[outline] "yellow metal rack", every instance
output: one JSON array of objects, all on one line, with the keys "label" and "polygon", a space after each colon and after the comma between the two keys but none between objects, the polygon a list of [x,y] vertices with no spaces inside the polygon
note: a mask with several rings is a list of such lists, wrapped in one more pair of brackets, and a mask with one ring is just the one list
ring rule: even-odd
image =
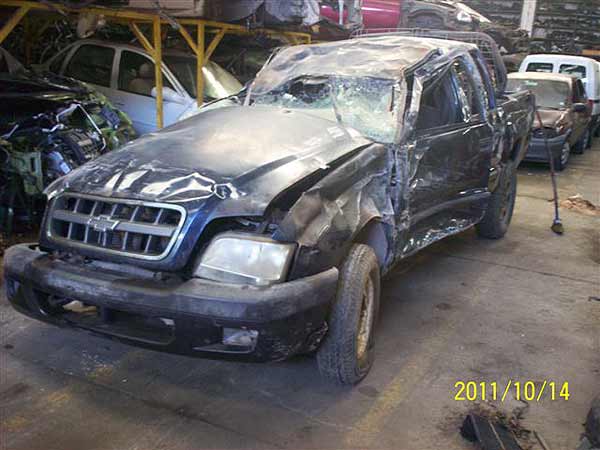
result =
[{"label": "yellow metal rack", "polygon": [[[85,14],[93,14],[104,17],[105,20],[128,25],[140,43],[153,58],[155,62],[157,120],[158,129],[163,127],[163,115],[162,40],[162,25],[169,25],[177,29],[197,57],[197,100],[199,106],[203,103],[204,79],[202,68],[210,58],[224,36],[228,34],[243,35],[251,35],[262,34],[281,37],[293,45],[312,42],[310,34],[261,28],[252,29],[239,25],[194,18],[170,18],[166,19],[157,12],[132,10],[124,8],[118,9],[99,7],[77,8],[68,8],[58,4],[40,3],[32,1],[0,0],[0,8],[12,8],[12,15],[0,28],[0,46],[4,40],[29,12],[40,11],[48,13],[48,18],[51,20],[58,16]],[[152,25],[152,43],[146,36],[140,28],[141,24]],[[195,40],[186,27],[195,28],[196,32]],[[208,34],[214,35],[206,48],[206,38]]]}]

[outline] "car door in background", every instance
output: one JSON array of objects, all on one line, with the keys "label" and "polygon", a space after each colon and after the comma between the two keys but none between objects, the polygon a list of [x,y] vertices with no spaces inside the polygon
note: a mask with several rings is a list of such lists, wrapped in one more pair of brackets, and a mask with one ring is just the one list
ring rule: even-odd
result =
[{"label": "car door in background", "polygon": [[[121,50],[118,66],[117,89],[111,94],[114,104],[128,114],[132,120],[134,127],[140,135],[157,129],[156,122],[156,99],[152,94],[156,85],[155,78],[155,65],[152,59],[141,53],[128,50]],[[170,81],[168,74],[163,71],[163,92],[167,92],[172,95],[163,95],[163,117],[165,126],[175,123],[189,105],[185,97],[177,92]]]},{"label": "car door in background", "polygon": [[[588,106],[588,110],[584,112],[573,111],[573,130],[571,138],[571,145],[575,145],[582,137],[585,133],[587,127],[588,127],[591,116],[591,110]],[[588,105],[588,99],[581,79],[574,80],[573,87],[572,97],[573,104],[581,104]]]},{"label": "car door in background", "polygon": [[89,44],[85,44],[78,47],[71,56],[67,63],[63,73],[64,75],[89,84],[94,88],[111,99],[112,95],[111,83],[116,50],[110,47]]}]

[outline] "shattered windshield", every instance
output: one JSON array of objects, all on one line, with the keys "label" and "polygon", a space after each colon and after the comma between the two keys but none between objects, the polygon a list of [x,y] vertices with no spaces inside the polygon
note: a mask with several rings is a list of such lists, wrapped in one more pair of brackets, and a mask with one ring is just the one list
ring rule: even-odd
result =
[{"label": "shattered windshield", "polygon": [[276,106],[288,109],[299,109],[305,112],[332,120],[336,120],[348,127],[354,128],[365,136],[376,141],[387,143],[393,142],[396,133],[397,115],[395,98],[396,82],[392,80],[368,77],[310,76],[301,76],[285,83],[281,86],[272,90],[258,94],[251,94],[251,104]]}]

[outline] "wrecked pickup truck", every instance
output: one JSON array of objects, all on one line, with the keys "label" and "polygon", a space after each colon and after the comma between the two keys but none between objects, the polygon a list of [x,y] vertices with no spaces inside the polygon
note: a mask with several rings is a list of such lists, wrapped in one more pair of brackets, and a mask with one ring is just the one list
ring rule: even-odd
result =
[{"label": "wrecked pickup truck", "polygon": [[18,310],[39,320],[89,331],[143,347],[187,355],[253,361],[281,360],[298,353],[316,351],[320,371],[327,377],[345,385],[359,382],[371,368],[380,294],[380,279],[395,263],[438,240],[475,226],[482,237],[500,238],[507,232],[515,200],[517,166],[526,152],[534,108],[532,95],[526,92],[507,97],[495,93],[484,60],[477,46],[454,41],[386,35],[329,43],[291,47],[278,51],[258,74],[241,104],[213,109],[137,141],[81,167],[48,188],[49,202],[39,244],[19,245],[6,251],[5,276],[9,301]]}]

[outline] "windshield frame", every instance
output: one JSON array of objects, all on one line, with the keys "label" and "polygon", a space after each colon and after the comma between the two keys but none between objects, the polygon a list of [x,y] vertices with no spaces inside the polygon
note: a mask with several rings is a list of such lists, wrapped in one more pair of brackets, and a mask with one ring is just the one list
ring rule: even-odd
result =
[{"label": "windshield frame", "polygon": [[[229,72],[214,62],[209,60],[205,64],[202,70],[204,78],[204,87],[203,100],[212,101],[231,96],[237,94],[243,89],[243,85]],[[167,54],[163,56],[163,63],[171,73],[173,77],[185,92],[192,98],[197,99],[197,62],[196,57],[190,55],[174,54]],[[207,89],[212,89],[211,84],[219,84],[221,89],[228,90],[225,96],[215,97],[206,93]],[[176,68],[176,62],[179,64],[184,63],[186,68],[193,69],[184,77],[182,72]],[[223,73],[228,78],[227,83],[235,81],[239,86],[234,89],[224,84],[222,79]]]}]

